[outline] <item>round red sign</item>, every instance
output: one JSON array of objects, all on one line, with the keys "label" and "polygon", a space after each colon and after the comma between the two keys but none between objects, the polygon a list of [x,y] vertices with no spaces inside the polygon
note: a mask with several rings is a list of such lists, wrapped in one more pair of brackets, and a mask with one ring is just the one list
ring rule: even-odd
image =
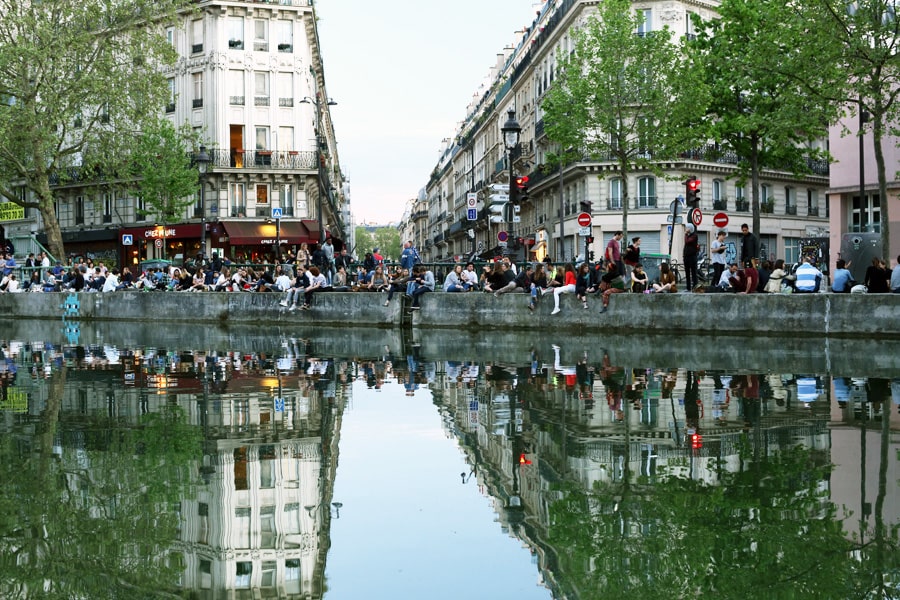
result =
[{"label": "round red sign", "polygon": [[582,227],[586,227],[591,226],[592,222],[592,218],[590,214],[586,212],[581,212],[577,217],[577,221],[578,225]]},{"label": "round red sign", "polygon": [[729,218],[727,214],[723,212],[719,212],[714,215],[713,220],[713,224],[717,227],[723,228],[727,226],[729,222]]}]

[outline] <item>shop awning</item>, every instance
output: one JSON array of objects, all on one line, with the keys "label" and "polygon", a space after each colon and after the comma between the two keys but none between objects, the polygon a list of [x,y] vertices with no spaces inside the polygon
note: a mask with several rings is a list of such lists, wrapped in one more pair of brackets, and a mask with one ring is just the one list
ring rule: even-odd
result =
[{"label": "shop awning", "polygon": [[289,245],[305,243],[312,243],[316,241],[310,234],[302,221],[289,221],[281,220],[279,232],[274,221],[270,223],[249,221],[221,221],[232,245],[275,245],[280,238],[280,243]]}]

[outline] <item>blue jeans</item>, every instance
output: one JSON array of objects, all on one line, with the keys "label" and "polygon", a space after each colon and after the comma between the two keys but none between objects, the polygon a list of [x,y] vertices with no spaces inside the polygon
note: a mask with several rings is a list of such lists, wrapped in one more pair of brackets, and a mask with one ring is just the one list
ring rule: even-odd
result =
[{"label": "blue jeans", "polygon": [[412,298],[412,306],[417,307],[419,306],[419,299],[424,293],[431,292],[429,288],[423,285],[419,285],[411,294]]}]

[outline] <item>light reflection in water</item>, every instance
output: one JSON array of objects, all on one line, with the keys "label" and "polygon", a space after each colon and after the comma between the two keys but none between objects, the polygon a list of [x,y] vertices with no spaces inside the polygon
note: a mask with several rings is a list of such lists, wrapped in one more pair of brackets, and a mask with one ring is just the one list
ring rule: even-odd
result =
[{"label": "light reflection in water", "polygon": [[[475,597],[503,597],[489,586],[528,598],[592,598],[625,592],[637,597],[723,596],[832,597],[894,595],[898,577],[900,382],[875,373],[794,373],[791,363],[772,369],[713,370],[696,365],[621,364],[615,354],[587,343],[531,348],[518,363],[465,355],[442,356],[411,343],[372,345],[372,352],[321,353],[319,339],[255,338],[246,348],[189,350],[168,346],[60,345],[31,341],[4,341],[0,366],[0,468],[5,485],[0,506],[0,534],[7,559],[0,560],[0,594],[14,599],[52,588],[61,596],[107,597],[130,590],[182,592],[213,599],[230,590],[238,597],[329,597],[328,589],[340,590],[340,597],[366,597],[376,579],[352,576],[349,566],[376,558],[353,556],[389,512],[369,510],[378,500],[397,507],[410,500],[442,511],[418,526],[430,547],[439,548],[444,573],[466,573]],[[380,581],[412,594],[457,597],[459,588],[438,591],[430,578],[416,588],[416,560],[377,572]],[[388,528],[398,539],[410,515],[400,515]],[[495,551],[490,560],[478,561],[473,547]],[[397,485],[402,472],[416,484]]]}]

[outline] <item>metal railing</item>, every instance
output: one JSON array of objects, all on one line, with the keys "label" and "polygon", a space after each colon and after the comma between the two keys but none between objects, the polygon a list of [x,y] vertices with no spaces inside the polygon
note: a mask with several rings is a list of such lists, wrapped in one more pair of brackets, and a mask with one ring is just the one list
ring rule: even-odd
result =
[{"label": "metal railing", "polygon": [[217,168],[237,168],[254,169],[258,168],[275,169],[317,170],[316,151],[268,151],[217,149],[208,150],[210,157],[209,166]]}]

